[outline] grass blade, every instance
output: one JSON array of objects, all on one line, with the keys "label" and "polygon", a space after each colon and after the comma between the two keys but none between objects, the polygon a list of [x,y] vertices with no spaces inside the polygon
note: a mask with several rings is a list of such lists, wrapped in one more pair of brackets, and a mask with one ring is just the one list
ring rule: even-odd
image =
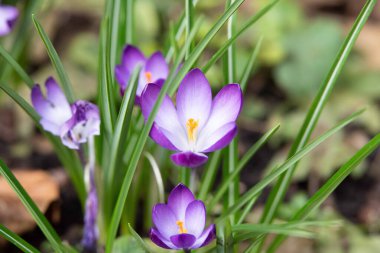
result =
[{"label": "grass blade", "polygon": [[200,184],[200,188],[199,193],[197,199],[199,199],[205,201],[208,193],[209,193],[215,179],[217,171],[220,162],[220,158],[223,151],[219,150],[213,153],[207,168],[204,170],[205,172],[202,179],[202,183]]},{"label": "grass blade", "polygon": [[258,57],[259,53],[260,52],[263,40],[263,37],[260,37],[255,48],[250,56],[248,60],[248,62],[243,72],[243,74],[240,82],[241,88],[243,91],[244,92],[246,90],[247,84],[249,78],[253,67]]},{"label": "grass blade", "polygon": [[72,91],[72,87],[69,79],[67,74],[64,69],[63,65],[55,49],[43,28],[36,18],[34,14],[33,13],[32,18],[33,22],[37,31],[45,46],[50,59],[58,75],[59,79],[69,103],[73,103],[75,100],[75,98]]},{"label": "grass blade", "polygon": [[[373,152],[380,146],[380,134],[378,134],[365,145],[347,162],[316,192],[300,210],[296,213],[292,219],[292,221],[298,221],[306,219],[310,213],[311,213],[323,203],[326,199],[340,184],[348,175],[350,175],[355,168],[357,166],[367,157]],[[269,248],[267,252],[269,253],[274,252],[286,237],[282,236],[280,237],[276,237]]]},{"label": "grass blade", "polygon": [[145,155],[145,156],[148,160],[152,168],[153,174],[154,174],[158,190],[158,194],[159,198],[158,200],[160,203],[164,203],[165,201],[165,196],[164,185],[161,173],[158,165],[155,159],[150,153],[146,152]]},{"label": "grass blade", "polygon": [[268,142],[270,138],[274,135],[277,130],[279,129],[280,125],[277,125],[277,126],[273,128],[260,138],[246,153],[243,157],[238,164],[238,165],[234,171],[226,178],[224,180],[222,184],[218,189],[217,193],[213,196],[212,200],[209,204],[208,207],[211,211],[216,204],[223,196],[227,189],[230,184],[234,179],[241,171],[244,167],[250,160],[253,156],[264,144]]},{"label": "grass blade", "polygon": [[28,211],[32,216],[35,221],[44,234],[47,239],[50,243],[53,248],[56,252],[63,252],[62,248],[63,248],[61,241],[58,235],[46,218],[41,212],[31,198],[24,189],[16,178],[2,160],[0,160],[0,172],[4,177],[11,187],[16,193]]},{"label": "grass blade", "polygon": [[[341,72],[359,34],[376,4],[377,0],[369,0],[363,8],[356,20],[350,32],[346,38],[326,78],[322,84],[317,95],[312,104],[304,121],[303,125],[294,142],[289,153],[289,157],[291,156],[303,148],[307,143],[318,121],[322,111],[330,95]],[[285,174],[281,176],[273,188],[267,201],[265,207],[261,221],[261,223],[268,223],[272,221],[275,215],[277,209],[283,198],[290,183],[297,164],[295,163]]]},{"label": "grass blade", "polygon": [[33,87],[34,83],[34,82],[30,77],[24,70],[10,54],[0,45],[0,54],[17,73],[24,82],[31,88]]},{"label": "grass blade", "polygon": [[128,229],[131,234],[135,239],[142,249],[147,253],[152,253],[151,249],[149,247],[144,241],[132,227],[131,224],[128,223]]},{"label": "grass blade", "polygon": [[340,130],[345,126],[350,123],[358,117],[363,111],[363,110],[355,113],[343,120],[336,126],[326,132],[320,136],[301,150],[288,159],[285,163],[278,167],[278,169],[274,170],[253,187],[248,191],[236,202],[235,206],[230,208],[222,215],[216,220],[217,223],[223,220],[231,214],[234,213],[247,203],[255,196],[260,193],[263,189],[279,176],[290,168],[296,163],[303,157],[328,138]]},{"label": "grass blade", "polygon": [[203,72],[207,72],[216,61],[222,57],[227,50],[235,41],[239,36],[256,22],[270,10],[276,5],[279,0],[274,0],[253,16],[238,30],[236,32],[233,36],[226,41],[220,48],[211,58],[202,68]]},{"label": "grass blade", "polygon": [[22,251],[26,253],[38,253],[39,251],[19,236],[11,231],[1,224],[0,225],[0,234],[3,238],[7,240],[13,244]]}]

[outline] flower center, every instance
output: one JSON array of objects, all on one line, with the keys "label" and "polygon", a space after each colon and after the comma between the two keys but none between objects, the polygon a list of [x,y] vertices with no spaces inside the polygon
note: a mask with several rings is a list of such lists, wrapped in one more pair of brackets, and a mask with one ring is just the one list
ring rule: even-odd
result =
[{"label": "flower center", "polygon": [[187,230],[184,226],[184,222],[180,220],[179,219],[176,223],[179,229],[179,233],[182,234],[187,233]]},{"label": "flower center", "polygon": [[145,76],[147,83],[152,83],[153,79],[152,81],[152,73],[150,72],[145,72]]},{"label": "flower center", "polygon": [[193,118],[189,118],[186,124],[188,138],[189,142],[194,142],[196,139],[196,135],[199,123],[199,120],[194,120]]}]

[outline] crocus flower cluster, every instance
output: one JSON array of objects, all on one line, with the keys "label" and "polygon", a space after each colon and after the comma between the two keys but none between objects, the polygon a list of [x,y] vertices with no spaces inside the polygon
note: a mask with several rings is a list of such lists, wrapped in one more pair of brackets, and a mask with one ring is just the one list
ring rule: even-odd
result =
[{"label": "crocus flower cluster", "polygon": [[86,142],[90,136],[99,135],[100,131],[100,119],[98,107],[90,102],[79,100],[70,105],[61,89],[54,79],[51,77],[47,79],[45,84],[47,92],[46,98],[42,93],[41,88],[37,83],[33,88],[31,97],[33,105],[41,117],[40,123],[45,130],[50,132],[54,135],[60,136],[63,144],[72,149],[79,149],[79,145]]},{"label": "crocus flower cluster", "polygon": [[192,192],[183,184],[179,184],[170,193],[167,204],[156,204],[153,209],[152,214],[155,227],[150,230],[150,239],[157,245],[163,248],[170,249],[186,249],[184,250],[196,249],[207,245],[215,238],[216,234],[215,224],[208,226],[205,230],[206,218],[206,210],[203,202],[199,200],[196,200]]},{"label": "crocus flower cluster", "polygon": [[121,64],[116,66],[115,71],[116,75],[116,79],[120,86],[120,92],[123,96],[133,72],[137,67],[142,67],[139,75],[138,84],[136,95],[136,104],[140,104],[140,98],[145,86],[149,83],[163,84],[169,73],[169,68],[161,52],[158,51],[154,53],[147,59],[139,49],[131,45],[127,45],[124,50],[122,56]]},{"label": "crocus flower cluster", "polygon": [[[235,136],[237,132],[236,120],[240,112],[242,105],[242,92],[238,84],[230,84],[225,86],[216,96],[212,101],[212,95],[211,88],[208,81],[200,69],[194,69],[188,73],[182,81],[179,87],[176,98],[176,108],[168,95],[166,95],[156,116],[150,135],[153,140],[163,147],[178,152],[170,156],[172,160],[176,165],[193,168],[197,167],[207,162],[208,158],[204,153],[211,152],[223,148],[228,145]],[[143,115],[146,120],[149,116],[160,92],[160,85],[153,84],[148,84],[142,95],[141,104]]]},{"label": "crocus flower cluster", "polygon": [[11,32],[17,19],[19,15],[19,12],[17,8],[12,6],[2,5],[0,5],[0,36],[2,36],[6,35]]}]

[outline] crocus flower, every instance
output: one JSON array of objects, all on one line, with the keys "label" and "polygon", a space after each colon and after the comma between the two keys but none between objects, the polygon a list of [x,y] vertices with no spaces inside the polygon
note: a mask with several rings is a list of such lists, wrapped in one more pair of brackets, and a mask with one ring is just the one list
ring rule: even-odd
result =
[{"label": "crocus flower", "polygon": [[11,32],[17,19],[19,15],[19,12],[17,8],[12,6],[0,5],[0,36],[2,36],[6,35]]},{"label": "crocus flower", "polygon": [[116,78],[120,86],[120,92],[123,96],[128,84],[130,77],[131,79],[132,74],[136,67],[141,66],[136,95],[136,103],[140,105],[140,98],[143,91],[145,87],[148,83],[162,83],[167,77],[169,72],[169,68],[162,53],[158,51],[154,53],[147,59],[139,49],[131,45],[127,45],[124,50],[122,56],[121,64],[116,66],[115,70]]},{"label": "crocus flower", "polygon": [[46,98],[42,93],[41,88],[37,83],[33,88],[31,97],[33,105],[38,113],[41,117],[40,123],[45,130],[51,132],[53,135],[60,136],[63,144],[73,149],[78,149],[80,144],[81,143],[85,143],[90,136],[95,135],[99,135],[100,129],[100,122],[99,111],[96,105],[86,101],[77,101],[70,106],[70,105],[61,89],[54,79],[51,77],[47,79],[45,84],[47,92]]},{"label": "crocus flower", "polygon": [[[172,161],[179,166],[192,167],[197,167],[207,162],[208,158],[204,153],[211,152],[222,148],[228,145],[235,136],[237,132],[236,120],[240,112],[242,105],[242,92],[238,84],[230,84],[225,86],[216,96],[213,101],[210,84],[200,69],[194,69],[187,74],[180,84],[176,98],[176,109],[169,96],[166,95],[157,114],[150,133],[151,138],[160,145],[166,148],[178,152],[170,156]],[[160,87],[154,84],[149,84],[146,88],[142,96],[141,105],[144,118],[148,118],[160,92]]]},{"label": "crocus flower", "polygon": [[153,209],[152,216],[155,227],[150,230],[150,239],[157,245],[163,248],[170,249],[186,249],[184,250],[196,249],[207,245],[215,238],[216,234],[215,225],[213,224],[209,226],[205,229],[206,219],[206,210],[203,202],[195,199],[191,191],[184,184],[179,184],[173,189],[168,198],[168,204],[156,204]]},{"label": "crocus flower", "polygon": [[86,250],[91,251],[96,251],[97,241],[99,237],[99,233],[97,225],[98,205],[98,201],[96,187],[94,177],[94,173],[92,169],[90,177],[90,182],[88,194],[86,201],[84,221],[84,229],[83,233],[82,244]]}]

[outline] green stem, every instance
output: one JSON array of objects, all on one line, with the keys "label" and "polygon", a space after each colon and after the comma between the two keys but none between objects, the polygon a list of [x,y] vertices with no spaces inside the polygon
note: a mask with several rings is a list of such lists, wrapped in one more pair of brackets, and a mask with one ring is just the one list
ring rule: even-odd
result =
[{"label": "green stem", "polygon": [[187,186],[188,187],[190,187],[191,177],[191,169],[186,167],[182,167],[184,168],[180,168],[180,182]]}]

